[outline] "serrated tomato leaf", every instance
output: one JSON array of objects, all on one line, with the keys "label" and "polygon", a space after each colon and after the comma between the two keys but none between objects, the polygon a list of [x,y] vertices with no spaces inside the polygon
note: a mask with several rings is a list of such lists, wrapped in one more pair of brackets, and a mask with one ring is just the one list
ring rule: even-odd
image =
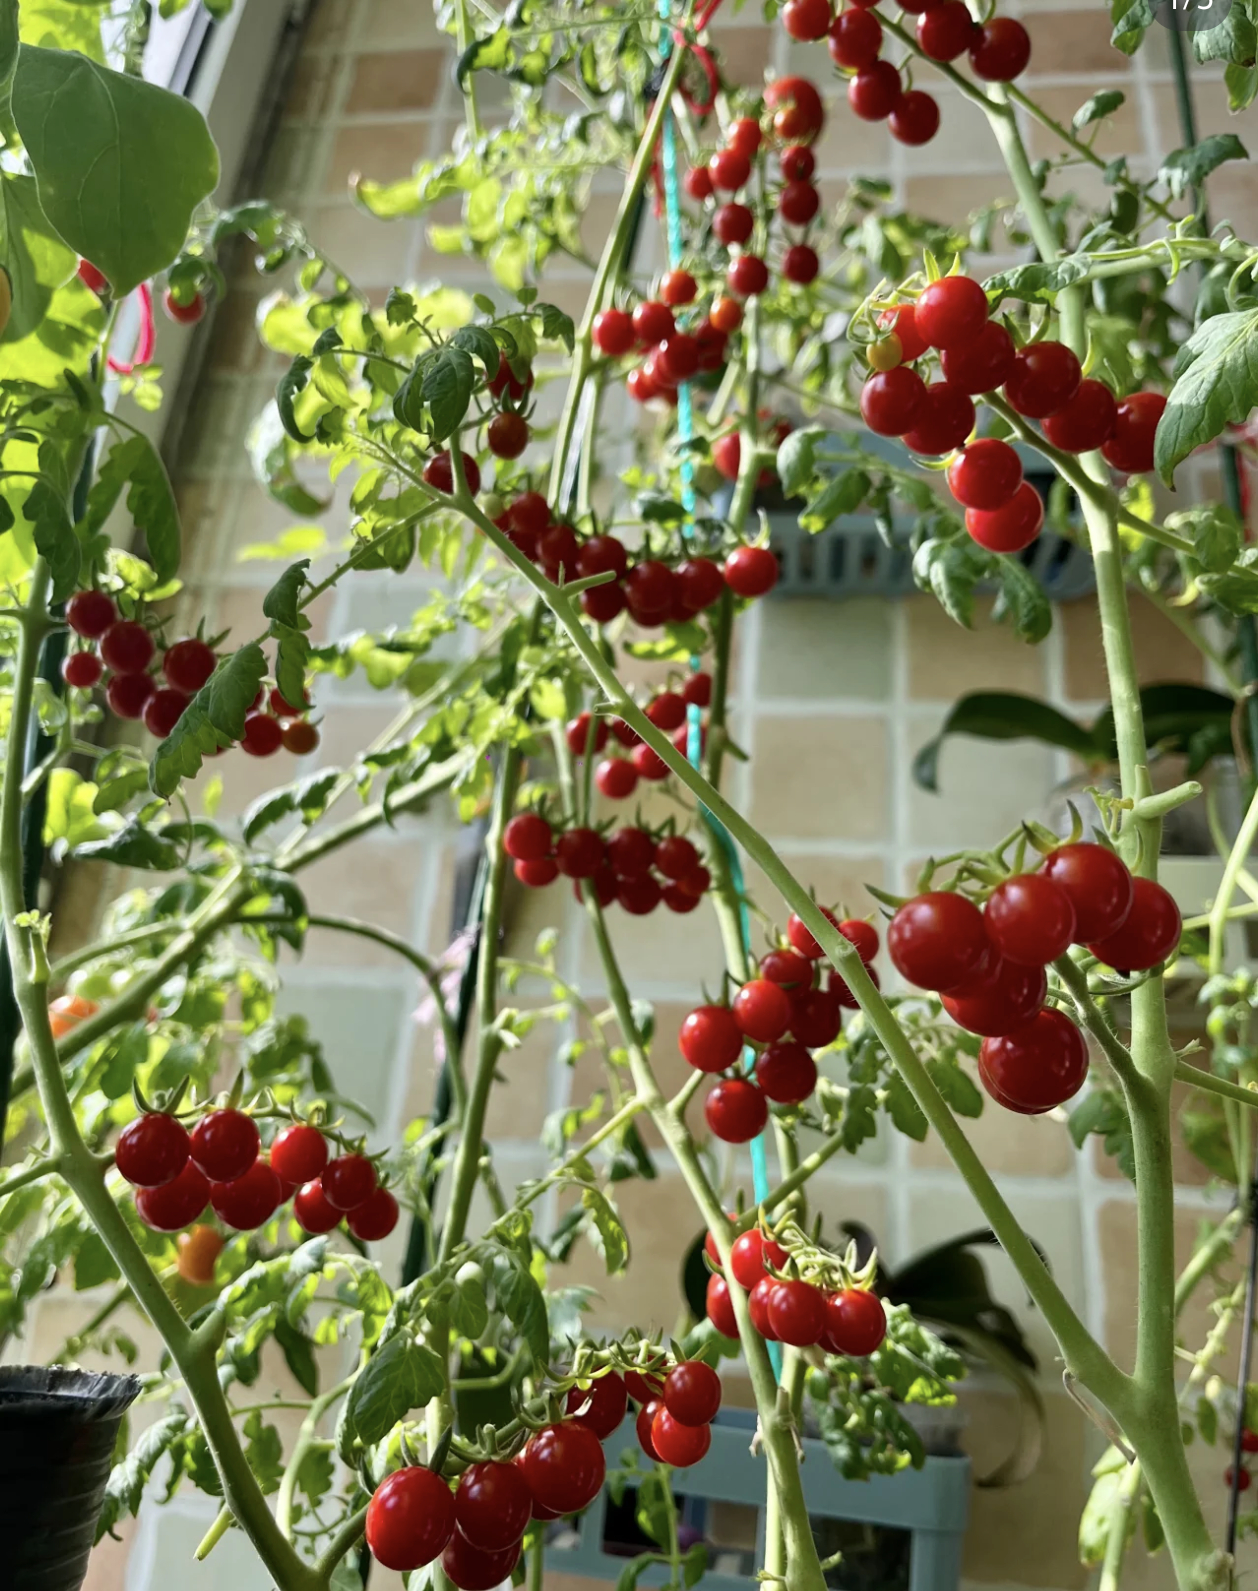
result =
[{"label": "serrated tomato leaf", "polygon": [[1242,424],[1258,402],[1258,310],[1228,312],[1208,320],[1196,330],[1180,350],[1175,366],[1175,381],[1155,436],[1155,467],[1166,485],[1172,485],[1175,468],[1195,450],[1218,437],[1229,424]]},{"label": "serrated tomato leaf", "polygon": [[169,797],[183,778],[196,775],[205,757],[236,742],[243,732],[245,717],[266,674],[267,662],[259,645],[251,642],[223,661],[187,707],[170,735],[158,746],[150,766],[150,786],[160,796]]}]

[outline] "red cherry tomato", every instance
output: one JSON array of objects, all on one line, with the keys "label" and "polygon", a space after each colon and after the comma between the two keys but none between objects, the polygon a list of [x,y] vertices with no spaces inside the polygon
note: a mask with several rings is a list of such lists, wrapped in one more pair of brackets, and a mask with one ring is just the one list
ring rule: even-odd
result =
[{"label": "red cherry tomato", "polygon": [[117,610],[111,596],[94,588],[74,593],[67,601],[65,615],[68,627],[81,637],[99,640],[117,619]]},{"label": "red cherry tomato", "polygon": [[257,1159],[244,1174],[230,1181],[211,1183],[211,1204],[217,1215],[227,1224],[239,1230],[256,1230],[268,1221],[282,1202],[283,1194],[280,1180],[274,1171],[265,1161]]},{"label": "red cherry tomato", "polygon": [[655,843],[650,834],[640,828],[622,828],[612,833],[606,844],[607,859],[619,879],[639,879],[648,876],[654,861]]},{"label": "red cherry tomato", "polygon": [[916,30],[919,46],[927,57],[938,62],[952,62],[967,50],[973,37],[975,24],[965,0],[944,0],[919,15]]},{"label": "red cherry tomato", "polygon": [[911,303],[901,303],[879,317],[879,327],[895,335],[901,346],[901,359],[903,363],[912,363],[926,351],[928,344],[917,327],[915,305]]},{"label": "red cherry tomato", "polygon": [[701,203],[712,195],[713,189],[711,178],[706,167],[694,167],[687,171],[684,181],[685,191],[689,197]]},{"label": "red cherry tomato", "polygon": [[61,666],[62,677],[68,686],[79,689],[90,689],[99,683],[104,671],[102,661],[95,652],[83,651],[75,651],[65,657]]},{"label": "red cherry tomato", "polygon": [[1146,970],[1168,959],[1177,950],[1182,930],[1181,914],[1173,898],[1163,886],[1155,881],[1137,877],[1133,881],[1133,901],[1130,911],[1121,927],[1106,938],[1089,943],[1088,950],[1106,965],[1125,973]]},{"label": "red cherry tomato", "polygon": [[635,1432],[640,1446],[647,1457],[657,1463],[662,1461],[654,1446],[652,1431],[654,1419],[657,1413],[665,1408],[661,1399],[657,1398],[644,1403],[638,1412],[635,1423]]},{"label": "red cherry tomato", "polygon": [[319,1176],[327,1164],[328,1156],[327,1141],[317,1127],[304,1123],[293,1123],[281,1128],[272,1142],[269,1152],[269,1162],[283,1182],[294,1184],[302,1184]]},{"label": "red cherry tomato", "polygon": [[[791,913],[787,925],[787,937],[794,948],[800,955],[812,960],[822,959],[824,952],[820,944],[796,913]],[[838,922],[834,913],[827,908],[820,907],[821,914],[837,928]]]},{"label": "red cherry tomato", "polygon": [[715,189],[734,193],[744,186],[750,177],[751,166],[749,157],[740,150],[727,147],[716,152],[708,162],[708,173]]},{"label": "red cherry tomato", "polygon": [[530,434],[528,425],[523,415],[515,411],[508,410],[494,416],[486,429],[486,443],[491,453],[496,457],[507,460],[518,458],[524,451],[528,443]]},{"label": "red cherry tomato", "polygon": [[1042,421],[1043,434],[1055,446],[1065,451],[1079,453],[1099,448],[1112,437],[1117,422],[1117,403],[1111,390],[1103,382],[1089,378],[1081,381],[1073,398]]},{"label": "red cherry tomato", "polygon": [[830,0],[788,0],[781,13],[783,25],[789,36],[803,42],[815,41],[825,36],[831,22]]},{"label": "red cherry tomato", "polygon": [[120,1174],[133,1186],[141,1188],[157,1188],[173,1182],[188,1162],[190,1150],[189,1136],[183,1125],[172,1116],[159,1112],[146,1112],[124,1127],[115,1145],[115,1163]]},{"label": "red cherry tomato", "polygon": [[693,1426],[683,1424],[674,1417],[666,1406],[660,1406],[653,1417],[651,1431],[651,1440],[659,1461],[675,1467],[689,1467],[704,1457],[710,1447],[711,1433],[709,1425]]},{"label": "red cherry tomato", "polygon": [[163,294],[163,306],[168,317],[177,323],[188,325],[195,324],[203,318],[206,307],[205,301],[200,293],[195,293],[190,300],[183,301],[176,297],[169,287]]},{"label": "red cherry tomato", "polygon": [[1112,467],[1127,474],[1146,473],[1154,468],[1154,437],[1167,400],[1161,393],[1140,392],[1118,403],[1113,434],[1102,446],[1102,454]]},{"label": "red cherry tomato", "polygon": [[735,1020],[742,1033],[747,1037],[761,1043],[770,1043],[784,1035],[790,1025],[792,1010],[790,998],[778,985],[766,979],[755,978],[743,985],[734,997],[732,1009]]},{"label": "red cherry tomato", "polygon": [[260,1139],[257,1127],[251,1117],[236,1109],[222,1109],[209,1112],[192,1129],[190,1140],[191,1159],[212,1182],[226,1183],[244,1175],[258,1158]]},{"label": "red cherry tomato", "polygon": [[1043,967],[1028,967],[1001,960],[996,965],[987,979],[956,994],[946,994],[941,997],[944,1008],[955,1022],[968,1031],[986,1037],[1004,1036],[1029,1020],[1043,1004],[1047,991],[1047,979]]},{"label": "red cherry tomato", "polygon": [[152,677],[146,674],[114,675],[106,687],[106,701],[111,712],[117,717],[128,720],[137,720],[142,717],[144,708],[155,688]]},{"label": "red cherry tomato", "polygon": [[151,692],[145,704],[143,718],[146,729],[157,738],[164,739],[171,733],[192,699],[183,692],[165,688],[160,688]]},{"label": "red cherry tomato", "polygon": [[783,149],[778,159],[782,177],[786,181],[805,181],[811,178],[815,170],[816,162],[811,150],[804,146],[794,146]]},{"label": "red cherry tomato", "polygon": [[367,1543],[373,1557],[386,1568],[403,1572],[421,1568],[441,1555],[454,1529],[454,1500],[446,1481],[425,1467],[413,1466],[390,1473],[376,1490],[368,1506],[365,1527]]},{"label": "red cherry tomato", "polygon": [[749,1291],[769,1275],[766,1265],[781,1269],[786,1263],[789,1253],[772,1238],[767,1238],[755,1227],[737,1237],[732,1247],[731,1269],[737,1283]]},{"label": "red cherry tomato", "polygon": [[727,137],[728,147],[738,150],[750,159],[760,148],[762,136],[759,124],[754,118],[742,117],[731,123]]},{"label": "red cherry tomato", "polygon": [[103,661],[113,673],[121,675],[145,673],[156,651],[152,635],[141,623],[128,620],[119,620],[109,626],[100,639],[100,653]]},{"label": "red cherry tomato", "polygon": [[899,100],[902,90],[902,84],[898,68],[886,60],[876,60],[848,81],[847,92],[850,108],[861,120],[878,121],[888,118]]},{"label": "red cherry tomato", "polygon": [[214,671],[217,659],[213,649],[204,641],[196,637],[190,637],[175,642],[165,651],[162,662],[163,671],[170,686],[188,695],[194,695],[208,680]]},{"label": "red cherry tomato", "polygon": [[675,881],[684,877],[701,864],[699,854],[693,844],[683,836],[674,835],[663,840],[656,846],[655,867],[664,877]]},{"label": "red cherry tomato", "polygon": [[632,314],[632,323],[639,346],[646,348],[655,346],[675,331],[675,322],[671,311],[666,305],[655,300],[646,300],[636,306]]},{"label": "red cherry tomato", "polygon": [[370,1198],[377,1186],[375,1169],[371,1161],[364,1156],[350,1153],[331,1160],[321,1175],[320,1179],[324,1196],[330,1205],[344,1213],[355,1210]]},{"label": "red cherry tomato", "polygon": [[737,1323],[728,1285],[722,1276],[712,1275],[708,1279],[706,1298],[706,1316],[718,1332],[727,1337],[736,1339],[738,1335]]},{"label": "red cherry tomato", "polygon": [[364,1202],[346,1214],[346,1224],[351,1233],[364,1242],[378,1242],[389,1236],[396,1227],[400,1212],[397,1200],[387,1188],[377,1187]]},{"label": "red cherry tomato", "polygon": [[555,859],[560,872],[569,877],[579,879],[595,876],[604,862],[604,842],[596,830],[585,828],[575,828],[566,831],[557,838],[555,846]]},{"label": "red cherry tomato", "polygon": [[1009,1034],[984,1039],[980,1048],[978,1067],[981,1082],[997,1102],[1021,1114],[1041,1114],[1062,1104],[1076,1093],[1086,1079],[1088,1064],[1086,1044],[1078,1028],[1060,1011],[1046,1008]]},{"label": "red cherry tomato", "polygon": [[992,510],[966,509],[965,522],[967,532],[976,543],[991,552],[1008,555],[1022,551],[1033,543],[1042,529],[1044,517],[1044,502],[1038,491],[1024,479],[1009,501]]},{"label": "red cherry tomato", "polygon": [[838,1036],[841,1025],[841,1009],[835,995],[826,988],[798,992],[791,999],[792,1010],[790,1028],[793,1037],[801,1044],[811,1049],[822,1049],[833,1043]]},{"label": "red cherry tomato", "polygon": [[653,1374],[645,1374],[637,1370],[631,1369],[623,1373],[627,1392],[635,1402],[645,1405],[661,1397],[663,1383],[662,1378]]},{"label": "red cherry tomato", "polygon": [[[1003,385],[1013,367],[1017,351],[1008,333],[998,322],[989,321],[972,340],[941,350],[941,365],[945,381],[971,396],[996,390]],[[962,0],[946,0],[946,3],[962,3]]]},{"label": "red cherry tomato", "polygon": [[907,981],[921,988],[949,993],[971,981],[983,968],[991,952],[980,911],[972,902],[957,893],[936,891],[920,894],[898,910],[887,930],[887,946],[895,967]]},{"label": "red cherry tomato", "polygon": [[777,79],[768,85],[764,95],[765,107],[771,115],[774,134],[781,141],[793,144],[810,144],[824,126],[825,114],[821,96],[813,83],[804,77],[792,76]]},{"label": "red cherry tomato", "polygon": [[329,1203],[323,1191],[321,1180],[315,1179],[308,1182],[298,1190],[293,1199],[294,1214],[302,1228],[311,1235],[321,1235],[331,1231],[339,1224],[343,1213]]},{"label": "red cherry tomato", "polygon": [[914,428],[926,402],[926,387],[917,371],[906,365],[899,365],[890,370],[871,374],[864,383],[859,400],[862,418],[871,431],[884,436],[902,436]]},{"label": "red cherry tomato", "polygon": [[[787,224],[797,226],[806,226],[816,215],[820,207],[820,195],[810,182],[787,183],[781,191],[778,198],[779,213]],[[857,13],[864,16],[869,13]]]},{"label": "red cherry tomato", "polygon": [[262,757],[270,756],[278,751],[283,741],[283,727],[277,718],[262,712],[252,712],[246,716],[244,730],[240,742],[241,749],[250,755]]},{"label": "red cherry tomato", "polygon": [[1062,955],[1075,938],[1076,925],[1074,908],[1066,892],[1044,873],[1014,875],[997,886],[990,896],[984,910],[984,922],[988,936],[1006,960],[1022,966],[1044,966]]},{"label": "red cherry tomato", "polygon": [[888,119],[889,130],[898,141],[909,146],[923,146],[934,138],[940,127],[940,108],[936,99],[924,90],[912,89],[903,93],[897,101]]},{"label": "red cherry tomato", "polygon": [[520,883],[529,888],[543,888],[554,882],[559,872],[557,863],[550,857],[533,861],[517,861],[513,863],[513,873]]},{"label": "red cherry tomato", "polygon": [[770,952],[760,959],[759,975],[789,990],[811,987],[813,969],[810,961],[796,951],[779,949]]},{"label": "red cherry tomato", "polygon": [[[691,675],[683,686],[681,694],[684,702],[689,706],[704,708],[710,706],[712,691],[712,678],[708,673],[700,671]],[[719,595],[720,573],[716,565],[710,563],[706,560],[702,560],[713,573],[718,583],[717,595]]]},{"label": "red cherry tomato", "polygon": [[[715,211],[712,222],[713,232],[718,241],[728,247],[739,246],[748,241],[754,229],[754,214],[748,207],[740,203],[725,203]],[[725,326],[724,321],[729,318],[728,312],[713,322],[725,330],[733,331],[741,321],[741,307],[739,307],[739,319],[731,326]]]},{"label": "red cherry tomato", "polygon": [[689,1360],[675,1366],[665,1379],[663,1398],[665,1406],[674,1420],[683,1426],[692,1427],[705,1426],[714,1418],[720,1407],[722,1394],[721,1380],[713,1368],[702,1360]]},{"label": "red cherry tomato", "polygon": [[675,268],[663,277],[660,284],[659,295],[660,300],[670,307],[684,306],[693,302],[697,295],[697,285],[694,277],[687,271]]},{"label": "red cherry tomato", "polygon": [[782,261],[782,272],[785,279],[798,285],[806,285],[815,280],[820,270],[820,260],[815,250],[807,244],[800,243],[793,245],[785,251]]},{"label": "red cherry tomato", "polygon": [[1131,910],[1134,898],[1133,877],[1120,857],[1105,847],[1091,842],[1077,842],[1059,847],[1048,855],[1041,870],[1044,876],[1059,886],[1069,899],[1075,911],[1077,943],[1105,940],[1123,926]]},{"label": "red cherry tomato", "polygon": [[818,1343],[826,1327],[827,1315],[825,1295],[815,1286],[798,1278],[778,1282],[768,1302],[769,1320],[779,1340],[792,1346],[805,1347]]},{"label": "red cherry tomato", "polygon": [[[429,459],[422,472],[422,480],[435,490],[448,494],[454,491],[454,475],[451,455],[448,450],[442,450]],[[471,455],[461,451],[461,460],[468,489],[473,495],[479,490],[481,482],[479,467],[476,461]]]},{"label": "red cherry tomato", "polygon": [[1030,345],[1017,353],[1004,386],[1005,396],[1012,407],[1023,416],[1041,419],[1064,407],[1078,392],[1082,373],[1078,358],[1070,348],[1059,342],[1048,340]]},{"label": "red cherry tomato", "polygon": [[828,1296],[825,1305],[826,1321],[825,1325],[826,1345],[833,1352],[862,1358],[875,1351],[880,1346],[886,1335],[886,1316],[881,1302],[873,1292],[857,1289],[846,1289]]},{"label": "red cherry tomato", "polygon": [[903,436],[904,445],[913,453],[929,456],[945,455],[962,446],[973,431],[975,423],[975,410],[971,397],[948,382],[933,382],[926,386],[913,428]]},{"label": "red cherry tomato", "polygon": [[989,511],[1001,508],[1013,498],[1022,482],[1022,466],[1017,454],[1009,444],[998,439],[984,438],[971,443],[956,456],[947,471],[948,484],[956,500],[967,508]]},{"label": "red cherry tomato", "polygon": [[616,757],[601,762],[596,768],[594,778],[598,790],[610,800],[624,800],[633,794],[638,782],[638,773],[632,762],[628,758]]},{"label": "red cherry tomato", "polygon": [[174,1232],[192,1224],[203,1214],[210,1197],[210,1182],[190,1159],[175,1179],[159,1188],[137,1190],[135,1198],[136,1210],[144,1224],[156,1231]]},{"label": "red cherry tomato", "polygon": [[754,297],[763,292],[768,284],[768,269],[763,259],[753,254],[743,253],[734,260],[727,271],[726,281],[730,291],[741,297]]},{"label": "red cherry tomato", "polygon": [[497,1552],[487,1552],[471,1544],[456,1526],[441,1556],[441,1566],[446,1578],[460,1591],[492,1591],[510,1577],[520,1556],[522,1548],[520,1540]]},{"label": "red cherry tomato", "polygon": [[679,1047],[685,1060],[699,1071],[713,1073],[725,1071],[738,1061],[744,1042],[742,1030],[732,1011],[723,1006],[707,1005],[693,1010],[683,1021],[679,1035]]},{"label": "red cherry tomato", "polygon": [[758,1087],[741,1077],[718,1082],[707,1097],[704,1107],[705,1117],[713,1135],[725,1142],[746,1143],[763,1131],[768,1119],[768,1106],[764,1095]]},{"label": "red cherry tomato", "polygon": [[[590,1428],[600,1441],[610,1436],[624,1419],[627,1408],[628,1395],[624,1379],[616,1371],[610,1371],[592,1380],[589,1389],[571,1388],[567,1395],[566,1410],[573,1418]],[[583,1413],[576,1412],[586,1405]]]},{"label": "red cherry tomato", "polygon": [[872,12],[858,8],[850,8],[841,12],[829,29],[828,49],[834,62],[840,68],[858,72],[868,69],[879,59],[883,36],[881,22]]},{"label": "red cherry tomato", "polygon": [[810,1053],[801,1043],[782,1042],[768,1046],[757,1058],[755,1069],[756,1081],[767,1097],[776,1103],[787,1105],[798,1105],[812,1095],[817,1081],[817,1068]]},{"label": "red cherry tomato", "polygon": [[553,847],[553,832],[550,825],[545,819],[534,813],[522,813],[510,819],[503,830],[503,849],[514,860],[529,861],[543,859],[551,854]]},{"label": "red cherry tomato", "polygon": [[524,1471],[534,1497],[545,1506],[563,1514],[579,1511],[589,1504],[601,1488],[605,1474],[605,1459],[599,1440],[587,1427],[574,1421],[567,1421],[561,1424],[547,1426],[530,1439],[523,1452]]},{"label": "red cherry tomato", "polygon": [[777,582],[779,571],[776,557],[767,546],[741,546],[734,549],[726,559],[723,570],[723,577],[726,584],[736,595],[747,598],[764,596]]},{"label": "red cherry tomato", "polygon": [[532,1511],[532,1495],[525,1474],[511,1462],[489,1460],[472,1464],[460,1477],[454,1496],[454,1517],[458,1528],[471,1545],[488,1552],[501,1551],[518,1543],[528,1526]]},{"label": "red cherry tomato", "polygon": [[976,30],[969,46],[970,63],[976,75],[988,81],[1008,82],[1020,75],[1029,62],[1031,47],[1029,34],[1021,23],[1009,17],[996,17]]},{"label": "red cherry tomato", "polygon": [[959,275],[951,275],[930,283],[922,292],[916,302],[916,327],[931,346],[943,349],[965,344],[980,334],[988,320],[988,300],[982,285],[973,279]]},{"label": "red cherry tomato", "polygon": [[610,308],[600,312],[594,319],[592,333],[595,345],[601,353],[609,357],[618,357],[632,350],[636,340],[632,317],[628,312],[617,308]]},{"label": "red cherry tomato", "polygon": [[752,1288],[748,1296],[748,1308],[752,1324],[760,1335],[768,1341],[779,1341],[770,1314],[770,1305],[773,1295],[780,1283],[776,1278],[765,1275]]},{"label": "red cherry tomato", "polygon": [[507,512],[511,528],[520,533],[539,537],[550,525],[550,510],[545,498],[538,492],[528,491],[517,497]]}]

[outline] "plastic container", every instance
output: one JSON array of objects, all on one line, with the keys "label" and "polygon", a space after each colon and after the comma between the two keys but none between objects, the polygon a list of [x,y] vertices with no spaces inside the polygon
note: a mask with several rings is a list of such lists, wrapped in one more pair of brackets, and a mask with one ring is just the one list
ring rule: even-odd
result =
[{"label": "plastic container", "polygon": [[85,1372],[58,1367],[0,1366],[0,1539],[3,1543],[4,1565],[0,1577],[6,1591],[79,1591],[85,1578],[121,1422],[126,1410],[142,1388],[138,1378]]}]

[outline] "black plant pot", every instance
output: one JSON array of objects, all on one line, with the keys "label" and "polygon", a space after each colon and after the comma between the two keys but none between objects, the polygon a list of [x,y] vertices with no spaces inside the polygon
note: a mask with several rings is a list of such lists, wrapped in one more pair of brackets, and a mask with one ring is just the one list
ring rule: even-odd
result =
[{"label": "black plant pot", "polygon": [[123,1414],[142,1388],[138,1378],[83,1372],[60,1367],[0,1366],[0,1539],[3,1558],[0,1580],[6,1591],[78,1591],[84,1581]]}]

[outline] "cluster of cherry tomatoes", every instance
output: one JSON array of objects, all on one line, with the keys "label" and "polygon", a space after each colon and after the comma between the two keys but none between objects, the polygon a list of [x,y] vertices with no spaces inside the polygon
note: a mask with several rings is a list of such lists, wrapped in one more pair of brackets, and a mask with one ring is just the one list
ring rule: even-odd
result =
[{"label": "cluster of cherry tomatoes", "polygon": [[606,1474],[602,1444],[624,1421],[630,1395],[641,1405],[635,1428],[644,1452],[655,1461],[681,1467],[698,1462],[710,1446],[710,1423],[721,1406],[721,1383],[715,1371],[703,1361],[683,1361],[665,1373],[606,1370],[595,1375],[588,1388],[573,1386],[566,1395],[567,1418],[536,1431],[514,1458],[492,1458],[473,1463],[463,1471],[454,1487],[438,1472],[415,1464],[393,1472],[376,1488],[366,1514],[366,1539],[373,1555],[384,1567],[408,1573],[440,1558],[444,1574],[461,1591],[489,1591],[509,1578],[519,1559],[529,1522],[555,1519],[581,1511],[598,1495]]},{"label": "cluster of cherry tomatoes", "polygon": [[556,835],[550,823],[540,813],[526,812],[511,818],[504,831],[503,844],[520,882],[533,889],[547,886],[561,874],[574,879],[574,892],[580,900],[580,880],[590,879],[603,908],[617,902],[631,915],[647,915],[661,903],[682,915],[695,909],[711,885],[711,876],[694,844],[682,835],[670,834],[659,837],[640,827],[624,827],[604,837],[598,830],[584,827],[570,828]]},{"label": "cluster of cherry tomatoes", "polygon": [[[613,801],[628,799],[635,791],[641,778],[653,783],[668,778],[669,767],[622,718],[594,721],[594,751],[599,752],[608,744],[609,733],[629,755],[613,755],[598,762],[593,778],[600,794]],[[710,704],[712,678],[705,672],[697,672],[687,678],[679,690],[660,691],[644,709],[646,716],[662,731],[673,735],[673,744],[682,755],[689,753],[688,707],[693,706],[701,710]],[[585,755],[592,717],[584,712],[568,726],[568,743],[574,755]],[[706,726],[700,725],[701,746],[706,745]]]},{"label": "cluster of cherry tomatoes", "polygon": [[[790,1259],[787,1249],[755,1227],[736,1238],[731,1254],[732,1283],[747,1292],[751,1322],[763,1338],[800,1348],[818,1346],[830,1353],[860,1358],[874,1352],[886,1337],[886,1316],[881,1302],[872,1291],[852,1286],[831,1291],[795,1276],[779,1275]],[[707,1286],[706,1313],[713,1326],[726,1337],[737,1338],[738,1333],[729,1280],[723,1272],[710,1234],[704,1248],[713,1271]]]},{"label": "cluster of cherry tomatoes", "polygon": [[349,1152],[330,1160],[327,1139],[314,1124],[294,1122],[278,1131],[264,1158],[257,1124],[246,1112],[230,1107],[206,1112],[189,1131],[174,1115],[160,1111],[144,1111],[121,1131],[115,1149],[115,1166],[136,1191],[136,1211],[147,1226],[161,1232],[177,1232],[197,1221],[209,1206],[226,1225],[243,1231],[259,1229],[291,1198],[295,1217],[307,1233],[324,1235],[344,1219],[351,1233],[362,1241],[378,1241],[391,1234],[400,1211],[392,1192],[378,1183],[374,1164],[364,1155]]},{"label": "cluster of cherry tomatoes", "polygon": [[[93,690],[110,670],[104,694],[110,711],[119,718],[141,721],[158,739],[170,735],[194,696],[212,676],[218,661],[212,646],[199,637],[185,637],[164,648],[159,673],[151,670],[158,652],[153,633],[137,620],[120,618],[114,599],[97,588],[75,591],[66,604],[66,621],[72,633],[92,644],[69,653],[62,663],[62,677],[70,688]],[[293,708],[274,687],[269,694],[269,712],[262,707],[268,693],[260,689],[245,720],[240,747],[253,756],[270,756],[282,748],[301,757],[319,746],[319,731],[304,715],[306,708]]]},{"label": "cluster of cherry tomatoes", "polygon": [[945,1010],[961,1026],[984,1037],[979,1056],[979,1076],[992,1099],[1021,1114],[1040,1114],[1065,1102],[1081,1087],[1087,1072],[1087,1048],[1079,1029],[1062,1011],[1044,1006],[1047,990],[1045,967],[1079,943],[1102,963],[1124,973],[1148,970],[1172,955],[1180,940],[1181,916],[1172,896],[1157,882],[1133,876],[1116,853],[1097,843],[1067,843],[1049,853],[1038,872],[1012,875],[991,891],[982,910],[966,896],[948,890],[921,893],[899,909],[887,930],[888,949],[895,967],[911,984],[940,993]]},{"label": "cluster of cherry tomatoes", "polygon": [[[845,983],[832,971],[827,988],[817,982],[822,948],[797,915],[788,921],[787,945],[771,950],[759,961],[758,975],[742,985],[729,1005],[705,1004],[688,1013],[680,1029],[679,1046],[687,1063],[706,1074],[729,1074],[739,1063],[746,1045],[760,1046],[754,1065],[754,1079],[740,1075],[723,1075],[704,1100],[705,1118],[714,1136],[728,1143],[745,1143],[761,1134],[767,1122],[770,1101],[787,1106],[799,1106],[814,1092],[818,1074],[812,1051],[828,1047],[840,1033],[842,1006],[855,1004]],[[854,946],[867,966],[880,949],[877,931],[865,919],[838,919],[827,910],[826,915]]]},{"label": "cluster of cherry tomatoes", "polygon": [[631,312],[614,306],[599,312],[593,324],[593,340],[599,351],[610,359],[636,353],[643,360],[627,372],[626,385],[631,398],[642,404],[658,398],[673,407],[678,401],[678,386],[700,373],[718,370],[725,362],[728,336],[742,322],[742,306],[732,297],[716,297],[705,318],[686,330],[678,328],[673,310],[694,303],[699,287],[690,272],[679,269],[669,272],[659,283],[658,297],[640,302]]},{"label": "cluster of cherry tomatoes", "polygon": [[[914,303],[900,304],[881,318],[888,334],[868,348],[872,372],[862,388],[860,406],[866,425],[880,435],[900,437],[911,452],[929,456],[954,455],[946,471],[953,497],[964,507],[967,532],[988,551],[1007,554],[1021,551],[1035,540],[1043,525],[1044,500],[1024,477],[1016,450],[1002,439],[982,438],[966,444],[976,424],[974,397],[1002,389],[1007,402],[1021,416],[1041,422],[1047,441],[1067,452],[1085,452],[1099,447],[1110,466],[1129,474],[1152,470],[1154,436],[1167,399],[1155,392],[1139,392],[1119,402],[1103,381],[1083,377],[1079,359],[1066,345],[1048,338],[1018,350],[1004,325],[990,319],[987,295],[980,283],[958,274],[929,283]],[[927,383],[913,366],[930,348],[938,351],[942,379]]]}]

